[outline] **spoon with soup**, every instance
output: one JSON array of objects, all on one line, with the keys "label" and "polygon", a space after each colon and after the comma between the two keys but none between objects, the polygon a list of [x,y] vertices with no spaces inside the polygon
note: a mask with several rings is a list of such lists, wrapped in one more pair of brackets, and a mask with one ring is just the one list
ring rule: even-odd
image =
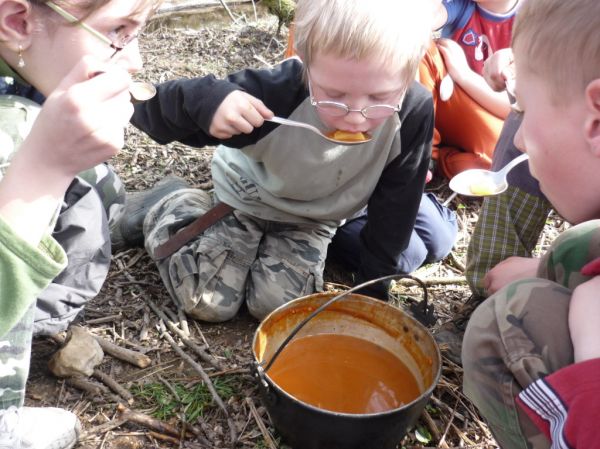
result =
[{"label": "spoon with soup", "polygon": [[472,169],[459,173],[450,180],[449,187],[455,192],[462,195],[479,197],[499,194],[503,192],[508,188],[507,177],[508,172],[516,166],[530,157],[526,154],[522,154],[510,162],[497,172],[481,169]]},{"label": "spoon with soup", "polygon": [[297,121],[274,116],[274,117],[266,120],[276,123],[289,126],[293,126],[303,128],[311,131],[317,134],[326,140],[341,145],[355,145],[365,143],[371,140],[372,138],[368,133],[356,132],[357,133],[340,130],[337,130],[326,133],[314,126],[306,123]]}]

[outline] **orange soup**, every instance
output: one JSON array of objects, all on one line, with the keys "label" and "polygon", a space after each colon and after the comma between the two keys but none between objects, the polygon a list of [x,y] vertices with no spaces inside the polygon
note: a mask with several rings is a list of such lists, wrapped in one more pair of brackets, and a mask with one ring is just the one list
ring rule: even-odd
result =
[{"label": "orange soup", "polygon": [[370,138],[367,134],[360,132],[351,132],[340,130],[336,130],[327,134],[331,139],[347,142],[356,142],[368,140]]},{"label": "orange soup", "polygon": [[421,394],[415,378],[402,361],[389,351],[371,342],[356,337],[332,334],[323,334],[294,339],[284,349],[267,373],[273,381],[285,391],[300,400],[322,409],[337,412],[357,414],[375,413],[397,408],[404,404],[413,401]]}]

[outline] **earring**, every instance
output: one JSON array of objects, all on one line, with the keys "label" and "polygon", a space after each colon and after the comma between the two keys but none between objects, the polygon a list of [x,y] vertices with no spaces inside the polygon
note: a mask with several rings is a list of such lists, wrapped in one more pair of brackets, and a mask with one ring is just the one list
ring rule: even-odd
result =
[{"label": "earring", "polygon": [[23,58],[22,52],[23,50],[21,45],[19,43],[18,50],[18,60],[17,65],[19,68],[23,68],[25,66],[25,62]]}]

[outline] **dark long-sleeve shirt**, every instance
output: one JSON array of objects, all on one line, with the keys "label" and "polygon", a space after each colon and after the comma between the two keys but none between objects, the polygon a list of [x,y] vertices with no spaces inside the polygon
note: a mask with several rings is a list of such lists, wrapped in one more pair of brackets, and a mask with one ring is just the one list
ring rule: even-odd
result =
[{"label": "dark long-sleeve shirt", "polygon": [[363,276],[368,279],[393,273],[400,253],[407,247],[415,221],[423,190],[430,157],[430,145],[433,127],[433,108],[430,94],[416,82],[409,88],[400,111],[374,130],[372,141],[358,146],[338,145],[328,142],[307,130],[266,123],[249,134],[239,135],[227,140],[218,140],[208,133],[215,112],[226,96],[235,90],[242,90],[262,100],[276,115],[302,121],[323,128],[302,79],[302,63],[292,58],[270,70],[244,70],[219,81],[212,76],[167,82],[158,86],[158,93],[153,99],[137,106],[132,122],[160,143],[177,141],[196,147],[220,144],[213,157],[212,174],[216,193],[219,199],[248,214],[267,220],[303,223],[317,222],[336,226],[368,205],[370,217],[362,235],[361,263]]}]

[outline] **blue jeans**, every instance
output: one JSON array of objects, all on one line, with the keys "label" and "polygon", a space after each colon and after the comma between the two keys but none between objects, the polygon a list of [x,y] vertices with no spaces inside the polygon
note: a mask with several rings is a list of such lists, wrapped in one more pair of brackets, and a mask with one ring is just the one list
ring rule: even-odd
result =
[{"label": "blue jeans", "polygon": [[[433,194],[425,193],[422,197],[414,228],[411,235],[408,247],[400,256],[397,262],[397,273],[411,273],[425,263],[431,263],[442,259],[449,254],[456,240],[458,230],[455,213],[439,203]],[[349,221],[338,229],[328,249],[328,254],[346,266],[353,271],[358,271],[360,264],[360,233],[367,221],[367,211],[362,215]]]}]

